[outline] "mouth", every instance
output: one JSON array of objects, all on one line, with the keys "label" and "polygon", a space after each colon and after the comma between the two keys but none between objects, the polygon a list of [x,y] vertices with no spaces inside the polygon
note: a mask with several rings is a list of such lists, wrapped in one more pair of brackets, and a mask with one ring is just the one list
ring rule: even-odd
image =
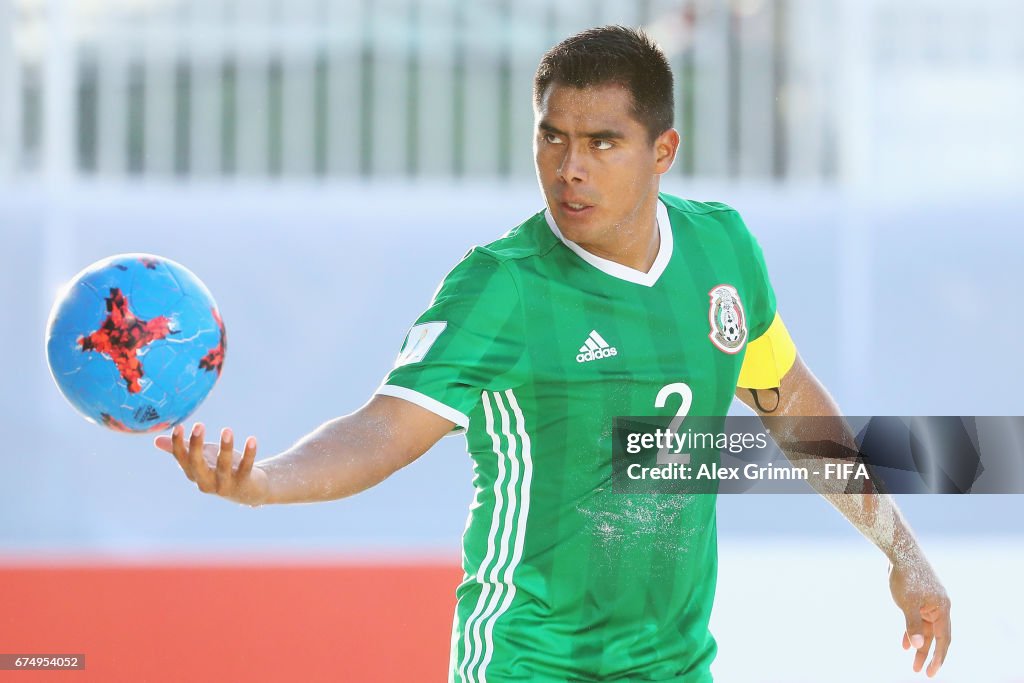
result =
[{"label": "mouth", "polygon": [[587,213],[593,209],[593,206],[577,202],[562,201],[558,203],[562,210],[566,215],[573,216],[581,216]]}]

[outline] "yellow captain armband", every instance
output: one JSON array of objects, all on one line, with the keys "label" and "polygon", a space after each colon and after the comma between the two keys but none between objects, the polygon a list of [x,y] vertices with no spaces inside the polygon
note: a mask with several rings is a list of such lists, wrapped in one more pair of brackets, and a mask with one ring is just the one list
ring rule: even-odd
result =
[{"label": "yellow captain armband", "polygon": [[737,383],[738,387],[753,389],[767,389],[779,387],[782,378],[792,366],[796,357],[796,348],[780,316],[776,313],[771,325],[762,335],[747,344],[745,355]]}]

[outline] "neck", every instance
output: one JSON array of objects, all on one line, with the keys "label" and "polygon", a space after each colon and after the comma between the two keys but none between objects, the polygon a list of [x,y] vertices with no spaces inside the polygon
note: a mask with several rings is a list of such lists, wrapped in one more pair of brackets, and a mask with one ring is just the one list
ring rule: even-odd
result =
[{"label": "neck", "polygon": [[578,243],[580,247],[595,255],[644,273],[649,272],[657,257],[660,249],[660,232],[657,219],[657,194],[651,200],[643,202],[631,216],[613,230],[613,240],[606,244]]}]

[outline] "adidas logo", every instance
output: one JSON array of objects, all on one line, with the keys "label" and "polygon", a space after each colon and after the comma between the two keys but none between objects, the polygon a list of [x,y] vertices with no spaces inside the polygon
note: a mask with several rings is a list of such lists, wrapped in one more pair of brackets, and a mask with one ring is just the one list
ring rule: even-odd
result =
[{"label": "adidas logo", "polygon": [[148,405],[137,408],[132,417],[138,422],[145,423],[157,420],[160,416],[156,409],[151,406]]},{"label": "adidas logo", "polygon": [[592,330],[586,340],[583,346],[580,347],[579,353],[576,357],[577,363],[582,363],[597,360],[617,355],[617,349],[609,345],[596,330]]}]

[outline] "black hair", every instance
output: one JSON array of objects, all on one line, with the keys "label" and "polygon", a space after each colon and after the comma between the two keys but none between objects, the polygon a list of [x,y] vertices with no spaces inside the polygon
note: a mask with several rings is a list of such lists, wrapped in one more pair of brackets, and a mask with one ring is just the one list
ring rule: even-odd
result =
[{"label": "black hair", "polygon": [[616,25],[588,29],[567,38],[547,51],[541,60],[534,78],[534,102],[538,107],[549,86],[555,83],[577,88],[583,88],[614,83],[624,87],[631,93],[635,118],[646,127],[651,143],[662,133],[672,127],[674,108],[672,72],[667,60],[659,46],[642,30]]}]

